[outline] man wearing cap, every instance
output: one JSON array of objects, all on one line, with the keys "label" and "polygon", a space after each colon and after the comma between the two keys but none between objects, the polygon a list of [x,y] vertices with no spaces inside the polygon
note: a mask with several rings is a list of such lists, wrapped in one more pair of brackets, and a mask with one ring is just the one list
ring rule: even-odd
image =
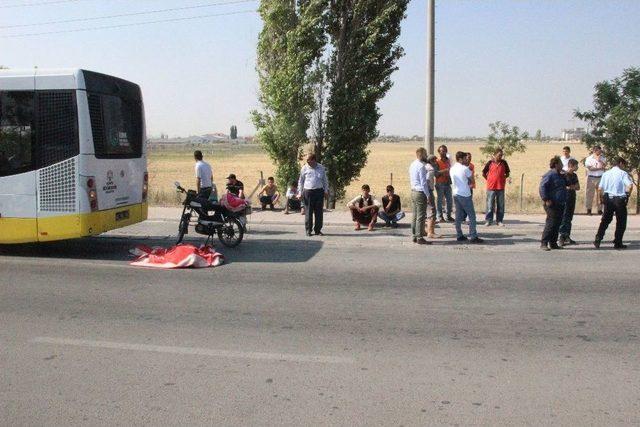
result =
[{"label": "man wearing cap", "polygon": [[244,186],[242,182],[237,179],[236,175],[232,173],[227,178],[227,184],[226,188],[227,192],[233,194],[241,199],[245,199],[244,190]]},{"label": "man wearing cap", "polygon": [[615,214],[616,220],[616,225],[614,239],[614,249],[625,249],[627,246],[622,243],[623,236],[626,228],[627,216],[627,205],[633,185],[633,183],[628,173],[624,169],[626,166],[626,161],[620,157],[615,160],[615,166],[603,174],[599,184],[599,190],[601,202],[604,206],[604,212],[602,216],[600,225],[594,240],[594,247],[599,248],[607,228]]},{"label": "man wearing cap", "polygon": [[[595,146],[593,149],[593,153],[585,159],[585,167],[587,171],[586,196],[585,201],[587,216],[592,214],[593,201],[598,189],[601,178],[605,171],[606,159],[602,154],[602,150],[600,146]],[[598,203],[598,215],[602,214],[601,205]]]},{"label": "man wearing cap", "polygon": [[304,200],[305,212],[305,227],[307,236],[311,236],[313,231],[318,235],[323,235],[321,230],[323,225],[323,206],[325,197],[328,197],[328,180],[325,167],[317,162],[316,155],[312,153],[307,156],[306,164],[301,170],[298,184],[298,188]]},{"label": "man wearing cap", "polygon": [[213,185],[212,178],[213,174],[211,166],[203,160],[203,154],[199,149],[194,152],[195,165],[196,189],[199,197],[209,199],[212,192]]}]

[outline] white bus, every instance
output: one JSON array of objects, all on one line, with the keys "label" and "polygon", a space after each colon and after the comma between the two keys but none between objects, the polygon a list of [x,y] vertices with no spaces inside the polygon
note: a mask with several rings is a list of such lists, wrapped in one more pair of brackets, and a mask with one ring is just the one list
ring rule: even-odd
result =
[{"label": "white bus", "polygon": [[0,244],[52,241],[95,235],[147,219],[147,203],[148,181],[145,140],[144,111],[140,88],[135,84],[115,77],[84,70],[35,70],[26,71],[0,70]]}]

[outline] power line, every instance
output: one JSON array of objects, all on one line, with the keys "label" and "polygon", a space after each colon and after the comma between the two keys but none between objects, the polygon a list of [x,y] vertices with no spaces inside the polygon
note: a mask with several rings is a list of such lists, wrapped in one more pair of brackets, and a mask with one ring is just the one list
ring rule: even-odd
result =
[{"label": "power line", "polygon": [[6,35],[0,35],[0,38],[19,38],[33,36],[49,35],[65,33],[80,32],[98,30],[119,28],[161,23],[166,23],[208,18],[252,13],[257,13],[257,10],[243,10],[231,12],[196,16],[179,18],[174,18],[151,21],[146,21],[135,23],[124,24],[104,26],[79,28],[75,29],[33,33]]},{"label": "power line", "polygon": [[84,0],[53,0],[55,1],[50,1],[34,3],[27,3],[10,5],[6,5],[0,6],[0,9],[15,8],[25,7],[38,6],[54,5],[55,4],[67,3],[81,1],[86,1]]},{"label": "power line", "polygon": [[189,6],[154,10],[128,13],[95,17],[81,18],[53,21],[49,21],[30,24],[23,24],[0,26],[0,29],[18,28],[58,24],[109,19],[144,15],[187,10],[220,6],[244,3],[254,2],[257,0],[233,0],[221,2]]}]

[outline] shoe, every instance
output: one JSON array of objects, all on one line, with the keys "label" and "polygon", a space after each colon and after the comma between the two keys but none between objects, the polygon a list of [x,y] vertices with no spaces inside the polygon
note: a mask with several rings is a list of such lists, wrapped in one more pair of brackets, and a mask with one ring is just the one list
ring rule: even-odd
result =
[{"label": "shoe", "polygon": [[577,245],[578,243],[570,238],[568,238],[568,240],[567,244],[570,245]]},{"label": "shoe", "polygon": [[598,210],[597,213],[598,215],[602,215],[603,213],[603,211],[602,210]]},{"label": "shoe", "polygon": [[310,231],[306,231],[306,235],[309,237],[313,236],[312,235],[312,233]]},{"label": "shoe", "polygon": [[412,240],[413,243],[416,243],[417,242],[417,238],[413,237]]},{"label": "shoe", "polygon": [[291,213],[286,211],[284,213],[285,215],[289,215]]},{"label": "shoe", "polygon": [[320,232],[322,231],[317,231],[316,230],[315,235],[320,236],[324,236],[324,233]]},{"label": "shoe", "polygon": [[480,244],[484,243],[484,240],[478,237],[476,237],[474,238],[469,240],[469,243],[474,244]]},{"label": "shoe", "polygon": [[614,249],[618,250],[622,250],[627,249],[628,246],[624,244],[620,243],[622,244],[614,244]]},{"label": "shoe", "polygon": [[393,222],[391,226],[393,228],[398,228],[398,226],[397,222]]},{"label": "shoe", "polygon": [[446,219],[448,223],[449,221],[450,223],[455,222],[455,219],[453,217],[449,216],[448,215]]},{"label": "shoe", "polygon": [[355,232],[356,231],[362,230],[361,229],[361,227],[359,223],[354,227]]},{"label": "shoe", "polygon": [[383,227],[386,228],[390,228],[391,226],[391,224],[387,222]]},{"label": "shoe", "polygon": [[496,226],[501,227],[505,227],[505,224],[502,222],[498,222],[497,221]]},{"label": "shoe", "polygon": [[544,251],[549,251],[551,250],[546,243],[541,243],[540,249]]},{"label": "shoe", "polygon": [[421,237],[414,242],[420,245],[431,245],[432,243],[428,241]]},{"label": "shoe", "polygon": [[594,240],[593,244],[596,249],[600,248],[601,240],[595,239],[597,240]]},{"label": "shoe", "polygon": [[592,211],[591,209],[587,209],[587,215],[590,216],[592,215]]},{"label": "shoe", "polygon": [[446,222],[444,218],[445,217],[440,216],[436,221],[436,223],[444,223]]},{"label": "shoe", "polygon": [[565,237],[560,237],[558,240],[558,245],[563,247],[568,244],[568,243]]},{"label": "shoe", "polygon": [[549,245],[550,249],[555,250],[560,250],[564,249],[564,248],[560,246],[556,243],[550,243]]},{"label": "shoe", "polygon": [[459,242],[465,242],[469,240],[466,236],[460,236],[462,237],[457,237],[457,239],[455,239]]},{"label": "shoe", "polygon": [[486,221],[484,225],[488,227],[492,225],[492,221]]}]

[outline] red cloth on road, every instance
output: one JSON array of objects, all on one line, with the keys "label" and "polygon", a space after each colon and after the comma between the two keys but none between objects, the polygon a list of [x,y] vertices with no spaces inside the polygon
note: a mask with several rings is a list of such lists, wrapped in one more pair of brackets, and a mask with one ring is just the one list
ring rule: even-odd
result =
[{"label": "red cloth on road", "polygon": [[199,248],[189,244],[182,244],[168,248],[155,247],[153,248],[143,245],[138,246],[129,252],[139,257],[130,264],[134,266],[170,269],[181,268],[202,268],[221,265],[224,261],[223,255],[215,251],[213,247],[204,245]]}]

